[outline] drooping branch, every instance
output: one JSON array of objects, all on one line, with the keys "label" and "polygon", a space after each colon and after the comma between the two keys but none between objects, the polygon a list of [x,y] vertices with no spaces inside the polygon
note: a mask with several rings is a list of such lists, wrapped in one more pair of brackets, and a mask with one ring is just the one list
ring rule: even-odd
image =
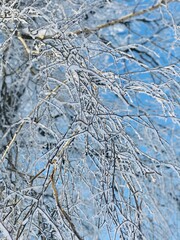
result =
[{"label": "drooping branch", "polygon": [[54,168],[53,171],[51,175],[51,179],[52,185],[53,193],[56,203],[56,205],[59,211],[61,216],[67,221],[71,229],[74,233],[76,237],[80,240],[82,240],[81,236],[80,236],[75,227],[70,217],[67,213],[62,207],[60,203],[57,190],[54,178],[54,175],[56,171],[56,167],[54,164]]}]

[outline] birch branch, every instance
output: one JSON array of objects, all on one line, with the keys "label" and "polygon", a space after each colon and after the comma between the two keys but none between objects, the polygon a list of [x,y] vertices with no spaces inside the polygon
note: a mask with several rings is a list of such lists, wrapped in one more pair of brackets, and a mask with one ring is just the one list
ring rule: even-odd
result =
[{"label": "birch branch", "polygon": [[113,20],[109,22],[102,24],[99,25],[94,28],[91,29],[85,28],[81,30],[76,30],[78,31],[73,32],[73,34],[79,35],[83,33],[87,33],[90,34],[94,32],[96,32],[107,27],[116,25],[116,24],[125,22],[126,21],[134,17],[136,17],[152,11],[160,7],[164,4],[166,4],[171,2],[174,0],[166,0],[168,1],[161,0],[161,1],[154,5],[148,8],[137,12],[133,12],[122,17],[118,19]]},{"label": "birch branch", "polygon": [[70,226],[71,229],[76,236],[79,240],[83,240],[77,231],[70,217],[67,213],[62,207],[59,201],[58,194],[55,182],[54,177],[56,171],[56,167],[54,163],[54,168],[52,174],[51,173],[51,178],[53,193],[56,203],[56,205],[60,213],[60,215],[62,215],[66,220]]}]

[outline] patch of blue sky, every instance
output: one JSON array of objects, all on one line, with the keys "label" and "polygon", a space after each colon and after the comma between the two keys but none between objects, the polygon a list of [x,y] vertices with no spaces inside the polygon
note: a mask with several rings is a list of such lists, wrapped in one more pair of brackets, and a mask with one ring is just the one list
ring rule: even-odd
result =
[{"label": "patch of blue sky", "polygon": [[180,156],[180,148],[178,147],[179,143],[179,141],[178,137],[180,133],[179,123],[174,123],[172,118],[162,118],[154,116],[155,117],[151,117],[151,120],[154,125],[156,128],[156,130],[154,130],[158,133],[158,137],[156,133],[156,135],[159,139],[160,136],[161,140],[161,143],[168,148],[171,148],[175,153],[177,157]]},{"label": "patch of blue sky", "polygon": [[[151,5],[156,1],[152,0],[147,0],[149,1],[145,0],[138,1],[132,0],[126,0],[126,3],[125,4],[129,7],[133,7],[133,10],[135,6],[136,7],[138,11],[139,9],[140,8],[144,8],[142,9],[146,8],[145,9],[149,6],[153,6]],[[122,3],[122,0],[115,0],[116,2],[121,3]]]},{"label": "patch of blue sky", "polygon": [[[174,113],[176,117],[174,119],[175,122],[178,122],[178,119],[180,119],[180,107],[179,106],[175,106],[174,111]],[[180,124],[180,123],[179,122],[179,124]]]},{"label": "patch of blue sky", "polygon": [[0,43],[1,45],[4,41],[4,36],[0,30]]},{"label": "patch of blue sky", "polygon": [[[135,81],[141,83],[141,82],[146,83],[152,83],[153,81],[153,77],[152,79],[153,73],[150,73],[148,70],[146,73],[146,69],[144,72],[144,70],[140,70],[140,72],[137,68],[137,70],[130,72],[132,71],[127,72],[125,76],[125,74],[120,74],[120,77],[127,76],[129,80],[130,77],[130,80],[128,81]],[[127,84],[127,81],[123,81],[125,82],[123,85]]]},{"label": "patch of blue sky", "polygon": [[149,94],[144,92],[138,92],[140,93],[136,93],[137,103],[138,101],[138,106],[137,106],[139,110],[139,111],[144,112],[148,113],[147,114],[147,115],[151,115],[158,114],[158,115],[163,113],[163,110],[161,104],[155,100],[156,99]]},{"label": "patch of blue sky", "polygon": [[[166,31],[166,29],[164,29],[162,34],[165,36],[166,36],[166,40],[156,35],[154,35],[151,39],[151,43],[147,43],[146,45],[148,46],[156,52],[159,56],[159,58],[157,58],[158,63],[163,67],[163,66],[167,66],[173,63],[177,63],[180,55],[180,47],[179,49],[176,45],[176,39],[174,39],[174,34],[173,29]],[[174,41],[172,39],[173,37]],[[155,43],[156,45],[153,44]]]},{"label": "patch of blue sky", "polygon": [[110,111],[112,112],[112,111],[117,114],[120,113],[122,114],[124,111],[126,114],[127,110],[127,106],[128,108],[127,104],[126,104],[114,93],[110,90],[102,90],[99,92],[99,96],[100,98],[102,103],[107,106]]},{"label": "patch of blue sky", "polygon": [[131,29],[134,29],[134,32],[132,32],[136,34],[131,34],[136,37],[131,38],[134,40],[139,39],[143,40],[140,38],[145,37],[143,38],[147,39],[153,35],[156,29],[154,26],[155,25],[151,23],[149,19],[139,18],[140,19],[136,19],[130,22]]}]

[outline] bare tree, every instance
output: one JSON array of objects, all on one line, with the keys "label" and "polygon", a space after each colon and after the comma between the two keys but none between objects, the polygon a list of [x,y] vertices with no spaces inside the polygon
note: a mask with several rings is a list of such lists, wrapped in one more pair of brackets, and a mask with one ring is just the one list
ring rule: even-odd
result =
[{"label": "bare tree", "polygon": [[0,108],[0,239],[30,239],[87,239],[178,239],[180,202],[179,193],[179,177],[180,171],[178,142],[179,138],[179,79],[179,30],[178,1],[164,0],[151,1],[90,0],[3,0],[0,4],[0,53],[1,57]]}]

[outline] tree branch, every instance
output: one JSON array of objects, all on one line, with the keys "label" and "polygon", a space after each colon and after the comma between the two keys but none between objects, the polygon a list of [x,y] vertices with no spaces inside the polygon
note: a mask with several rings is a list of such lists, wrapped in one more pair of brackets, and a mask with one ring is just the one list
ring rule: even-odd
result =
[{"label": "tree branch", "polygon": [[7,240],[12,240],[12,239],[7,229],[3,224],[4,223],[0,222],[0,228],[3,235],[5,236]]},{"label": "tree branch", "polygon": [[73,32],[73,34],[79,35],[83,33],[87,33],[90,34],[94,32],[96,32],[107,27],[115,25],[119,23],[122,23],[134,17],[139,16],[146,13],[154,10],[158,8],[164,4],[170,3],[171,2],[175,0],[166,0],[168,1],[161,0],[160,2],[155,5],[152,6],[146,9],[142,10],[138,12],[133,12],[122,17],[118,19],[113,20],[109,22],[99,25],[94,28],[91,29],[85,28],[81,30],[76,30],[78,31]]},{"label": "tree branch", "polygon": [[51,175],[51,179],[52,185],[53,193],[56,203],[56,205],[61,214],[63,218],[65,218],[67,222],[68,222],[71,229],[79,240],[83,240],[82,239],[76,229],[70,217],[67,213],[62,207],[59,201],[58,194],[54,178],[54,175],[56,171],[56,167],[54,164],[54,168],[53,171]]}]

